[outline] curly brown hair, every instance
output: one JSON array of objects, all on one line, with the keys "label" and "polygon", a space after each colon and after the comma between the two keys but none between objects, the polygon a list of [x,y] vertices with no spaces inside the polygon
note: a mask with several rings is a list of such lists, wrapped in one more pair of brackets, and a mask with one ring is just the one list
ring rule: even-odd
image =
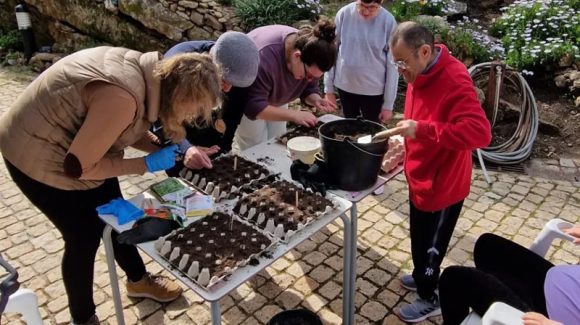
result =
[{"label": "curly brown hair", "polygon": [[161,78],[161,105],[159,117],[164,129],[165,136],[175,142],[179,142],[185,137],[186,131],[183,123],[201,124],[210,122],[212,110],[221,103],[222,92],[221,87],[222,74],[220,69],[212,60],[211,56],[207,54],[191,53],[184,53],[159,61],[155,74]]}]

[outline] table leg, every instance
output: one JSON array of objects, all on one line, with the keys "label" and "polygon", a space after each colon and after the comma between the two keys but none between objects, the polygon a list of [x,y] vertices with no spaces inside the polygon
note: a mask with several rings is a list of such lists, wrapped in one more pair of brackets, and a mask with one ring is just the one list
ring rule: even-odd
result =
[{"label": "table leg", "polygon": [[109,272],[112,292],[117,320],[118,325],[123,325],[125,324],[122,304],[120,294],[118,279],[115,263],[114,254],[111,235],[112,233],[112,228],[110,225],[106,225],[103,232],[103,240],[106,254],[108,270]]},{"label": "table leg", "polygon": [[211,304],[211,309],[212,325],[220,325],[221,323],[221,319],[220,304],[219,300],[215,301],[212,301]]},{"label": "table leg", "polygon": [[347,320],[349,319],[348,315],[349,315],[351,309],[350,305],[354,302],[353,298],[351,294],[350,286],[351,268],[351,246],[352,236],[350,220],[345,213],[340,216],[343,222],[344,241],[343,246],[343,320],[344,324],[350,325]]},{"label": "table leg", "polygon": [[356,202],[353,202],[350,210],[351,232],[351,244],[350,261],[351,263],[350,268],[350,272],[349,287],[351,299],[349,306],[350,310],[349,309],[348,318],[346,324],[355,324],[355,300],[356,286],[357,268],[356,264],[357,258],[357,217],[358,219]]}]

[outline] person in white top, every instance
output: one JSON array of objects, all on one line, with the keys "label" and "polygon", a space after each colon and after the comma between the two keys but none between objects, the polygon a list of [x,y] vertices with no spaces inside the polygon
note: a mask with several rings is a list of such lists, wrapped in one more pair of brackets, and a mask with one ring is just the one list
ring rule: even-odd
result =
[{"label": "person in white top", "polygon": [[362,115],[365,119],[377,122],[385,122],[391,119],[396,94],[399,74],[396,67],[390,58],[389,43],[392,32],[397,28],[397,23],[392,14],[382,7],[383,0],[359,0],[343,7],[339,10],[335,18],[338,55],[335,67],[326,73],[324,79],[324,86],[325,98],[332,103],[336,103],[335,87],[337,88],[345,117],[352,118]]}]

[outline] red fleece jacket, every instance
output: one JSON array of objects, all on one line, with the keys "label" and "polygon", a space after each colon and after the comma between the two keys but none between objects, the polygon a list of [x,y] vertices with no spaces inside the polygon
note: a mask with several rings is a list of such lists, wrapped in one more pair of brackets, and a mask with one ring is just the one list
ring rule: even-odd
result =
[{"label": "red fleece jacket", "polygon": [[417,121],[416,139],[406,138],[405,174],[409,185],[410,199],[419,210],[427,212],[440,210],[460,201],[468,196],[470,189],[472,166],[471,150],[487,146],[491,140],[491,132],[490,125],[479,102],[471,79],[464,65],[450,54],[444,45],[436,45],[442,50],[438,62],[425,74],[419,75],[413,83],[408,85],[405,104],[404,118]]}]

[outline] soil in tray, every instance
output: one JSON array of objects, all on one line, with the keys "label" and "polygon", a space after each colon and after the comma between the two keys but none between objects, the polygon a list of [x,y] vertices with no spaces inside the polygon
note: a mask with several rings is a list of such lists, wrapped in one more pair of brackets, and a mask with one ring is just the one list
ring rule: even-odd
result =
[{"label": "soil in tray", "polygon": [[[265,175],[269,175],[270,173],[266,168],[256,163],[247,160],[238,156],[224,156],[212,161],[213,167],[214,168],[191,171],[190,178],[186,176],[190,182],[195,174],[199,175],[199,180],[205,178],[207,183],[212,182],[223,191],[229,191],[234,184],[238,188],[254,180],[259,179],[261,174]],[[234,157],[237,157],[236,169],[234,171]]]},{"label": "soil in tray", "polygon": [[[275,225],[283,224],[285,231],[292,230],[297,230],[299,223],[306,224],[309,218],[316,219],[318,213],[323,213],[327,206],[332,206],[332,201],[307,191],[291,183],[284,181],[280,181],[272,184],[246,196],[239,200],[234,208],[235,213],[239,213],[242,205],[246,204],[247,209],[256,208],[256,215],[252,218],[252,222],[256,223],[261,229],[265,228],[268,220],[273,218]],[[257,217],[260,213],[264,213],[265,217],[264,221],[260,223],[257,222]],[[298,192],[298,206],[296,206],[296,192]]]},{"label": "soil in tray", "polygon": [[[198,261],[200,269],[208,267],[211,277],[215,276],[219,277],[224,274],[226,267],[233,268],[240,262],[248,259],[251,255],[260,253],[271,244],[271,240],[253,228],[234,220],[227,214],[220,212],[214,212],[214,213],[180,230],[174,235],[168,237],[167,240],[172,242],[172,247],[180,247],[180,254],[190,254],[189,262],[185,269],[187,270],[193,261]],[[180,257],[172,262],[176,268],[179,262]]]},{"label": "soil in tray", "polygon": [[323,124],[322,122],[318,122],[314,127],[307,127],[302,125],[298,125],[297,127],[290,131],[284,134],[277,138],[278,141],[284,144],[286,144],[288,140],[289,140],[295,137],[302,136],[309,136],[317,138],[319,137],[318,130],[319,127]]}]

